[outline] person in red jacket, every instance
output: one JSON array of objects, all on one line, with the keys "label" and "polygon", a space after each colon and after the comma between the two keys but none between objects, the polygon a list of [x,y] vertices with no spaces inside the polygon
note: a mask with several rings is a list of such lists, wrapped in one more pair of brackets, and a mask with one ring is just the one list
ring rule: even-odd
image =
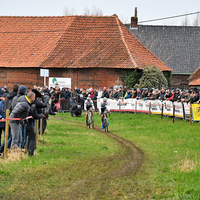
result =
[{"label": "person in red jacket", "polygon": [[91,93],[89,96],[91,99],[95,96],[95,93],[93,89],[92,88]]},{"label": "person in red jacket", "polygon": [[166,99],[169,101],[173,101],[176,90],[173,90],[172,92],[172,96],[169,98]]}]

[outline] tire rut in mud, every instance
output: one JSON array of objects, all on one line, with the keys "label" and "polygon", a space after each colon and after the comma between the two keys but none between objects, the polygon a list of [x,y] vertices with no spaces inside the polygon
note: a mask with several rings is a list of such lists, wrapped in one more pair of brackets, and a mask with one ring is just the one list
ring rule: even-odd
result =
[{"label": "tire rut in mud", "polygon": [[[95,125],[93,130],[100,133],[112,138],[118,142],[123,150],[124,150],[124,154],[116,155],[110,159],[108,164],[111,166],[113,162],[124,161],[124,164],[120,165],[120,167],[116,167],[114,170],[102,173],[101,173],[97,176],[87,179],[85,179],[74,182],[70,192],[69,191],[67,195],[79,198],[81,197],[81,188],[86,187],[87,183],[94,182],[102,179],[106,180],[118,177],[123,178],[123,177],[133,175],[137,173],[137,172],[141,167],[143,162],[144,156],[142,151],[138,148],[131,142],[120,137],[110,132],[106,133],[106,132],[102,130],[96,125]],[[87,128],[83,122],[77,122],[70,120],[65,120],[63,121],[68,122],[71,126],[78,126],[87,129]],[[98,191],[101,193],[107,190],[106,186],[102,184],[101,191]]]}]

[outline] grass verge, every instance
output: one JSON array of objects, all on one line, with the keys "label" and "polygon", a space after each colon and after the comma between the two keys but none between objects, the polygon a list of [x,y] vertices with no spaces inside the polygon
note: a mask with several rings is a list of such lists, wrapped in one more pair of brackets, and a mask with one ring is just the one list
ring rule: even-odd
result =
[{"label": "grass verge", "polygon": [[[69,114],[65,113],[51,118],[48,123],[48,135],[44,135],[40,141],[35,157],[31,158],[24,158],[19,162],[5,163],[1,158],[0,163],[0,199],[104,199],[200,199],[199,175],[200,169],[199,165],[200,161],[199,152],[200,147],[199,140],[200,125],[194,122],[191,127],[188,122],[181,120],[176,120],[173,125],[171,118],[166,118],[160,119],[160,116],[154,115],[136,114],[138,115],[112,113],[109,119],[109,132],[134,144],[143,151],[144,158],[142,166],[138,172],[131,173],[129,168],[129,173],[122,172],[129,163],[134,164],[130,160],[137,162],[139,157],[128,157],[130,148],[111,137],[109,137],[102,132],[96,129],[92,130],[86,128],[85,123],[84,116],[77,118],[69,118]],[[100,124],[99,115],[95,115],[94,118],[95,125],[100,128]]]}]

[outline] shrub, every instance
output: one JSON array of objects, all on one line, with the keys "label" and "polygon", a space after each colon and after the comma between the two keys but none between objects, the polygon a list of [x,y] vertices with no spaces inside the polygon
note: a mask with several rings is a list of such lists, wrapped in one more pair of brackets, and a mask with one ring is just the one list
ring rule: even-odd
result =
[{"label": "shrub", "polygon": [[138,84],[139,82],[140,77],[141,79],[142,71],[140,70],[134,69],[136,70],[125,70],[124,73],[124,82],[126,86],[126,88],[133,88],[135,84]]},{"label": "shrub", "polygon": [[153,66],[148,66],[150,67],[146,67],[143,71],[143,74],[139,81],[139,87],[143,88],[147,88],[150,89],[154,87],[160,88],[162,87],[166,87],[168,86],[168,82],[164,75],[162,71],[160,71],[157,67]]}]

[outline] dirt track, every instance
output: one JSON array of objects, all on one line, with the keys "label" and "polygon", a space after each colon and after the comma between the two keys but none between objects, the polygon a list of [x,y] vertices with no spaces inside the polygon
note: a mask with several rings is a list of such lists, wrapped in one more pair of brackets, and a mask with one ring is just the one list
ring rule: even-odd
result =
[{"label": "dirt track", "polygon": [[[87,180],[83,179],[73,183],[73,189],[67,195],[72,197],[72,196],[77,198],[77,199],[81,198],[81,194],[79,193],[83,190],[81,188],[85,187],[87,185],[97,181],[104,180],[108,180],[114,178],[119,177],[123,179],[123,177],[136,174],[139,169],[141,168],[143,161],[144,157],[143,152],[132,143],[118,136],[117,136],[110,132],[106,133],[105,131],[100,129],[100,127],[95,125],[94,130],[100,133],[112,138],[117,141],[123,150],[123,154],[117,155],[116,155],[108,161],[110,166],[114,163],[119,162],[119,161],[123,163],[120,167],[116,167],[112,170],[108,172],[99,172],[99,175],[94,177]],[[88,129],[83,122],[77,122],[70,120],[65,120],[66,123],[67,121],[70,125],[75,126],[84,127],[82,128]],[[100,193],[107,190],[106,186],[103,182]]]}]

